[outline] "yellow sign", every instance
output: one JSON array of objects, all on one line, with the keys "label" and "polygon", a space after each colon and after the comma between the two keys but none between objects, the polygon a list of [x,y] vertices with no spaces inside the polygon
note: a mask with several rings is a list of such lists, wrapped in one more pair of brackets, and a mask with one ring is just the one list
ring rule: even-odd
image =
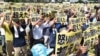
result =
[{"label": "yellow sign", "polygon": [[87,30],[83,32],[84,36],[84,45],[90,47],[87,49],[91,50],[91,48],[93,48],[95,40],[99,39],[98,38],[98,29],[96,28],[88,28]]},{"label": "yellow sign", "polygon": [[65,32],[57,33],[56,40],[56,52],[55,52],[58,56],[62,56],[70,54],[73,52],[75,52],[75,47],[77,43],[80,43],[81,39],[82,31],[79,31],[75,32]]}]

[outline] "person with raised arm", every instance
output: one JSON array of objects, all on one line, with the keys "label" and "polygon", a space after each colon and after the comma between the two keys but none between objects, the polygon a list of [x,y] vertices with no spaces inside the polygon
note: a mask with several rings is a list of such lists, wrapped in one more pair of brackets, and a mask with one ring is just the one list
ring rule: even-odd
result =
[{"label": "person with raised arm", "polygon": [[5,31],[2,26],[3,26],[4,18],[5,18],[5,14],[3,13],[1,13],[0,16],[0,38],[2,46],[2,55],[5,56],[7,55],[6,48],[5,35]]},{"label": "person with raised arm", "polygon": [[32,26],[33,34],[34,44],[40,43],[44,44],[43,29],[46,27],[50,27],[55,23],[55,19],[51,20],[53,21],[48,20],[44,21],[44,15],[40,15],[40,17],[36,22],[32,22]]}]

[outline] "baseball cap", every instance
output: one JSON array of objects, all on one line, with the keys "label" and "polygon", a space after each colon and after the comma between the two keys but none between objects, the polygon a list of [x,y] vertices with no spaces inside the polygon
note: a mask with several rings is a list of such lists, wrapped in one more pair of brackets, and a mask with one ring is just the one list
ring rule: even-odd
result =
[{"label": "baseball cap", "polygon": [[31,53],[32,51],[33,56],[47,56],[54,50],[52,48],[48,48],[46,47],[42,44],[38,44],[34,45],[31,49]]}]

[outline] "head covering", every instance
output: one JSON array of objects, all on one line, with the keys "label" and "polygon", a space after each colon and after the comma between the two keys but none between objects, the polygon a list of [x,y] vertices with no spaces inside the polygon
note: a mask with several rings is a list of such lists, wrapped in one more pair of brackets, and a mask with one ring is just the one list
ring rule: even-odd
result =
[{"label": "head covering", "polygon": [[33,46],[31,50],[31,51],[33,55],[34,56],[48,56],[53,50],[53,49],[45,47],[43,44],[37,44]]}]

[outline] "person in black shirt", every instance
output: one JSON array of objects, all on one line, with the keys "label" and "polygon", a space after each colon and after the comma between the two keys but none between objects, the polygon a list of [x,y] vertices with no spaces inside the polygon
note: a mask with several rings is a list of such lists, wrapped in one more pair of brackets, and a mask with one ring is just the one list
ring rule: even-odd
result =
[{"label": "person in black shirt", "polygon": [[26,46],[25,35],[25,27],[24,29],[25,25],[21,25],[21,24],[19,20],[20,19],[14,19],[12,23],[14,25],[10,25],[9,27],[13,35],[13,44],[15,53],[14,56],[19,56],[21,51],[25,54],[23,55],[26,56],[26,49],[25,44]]}]

